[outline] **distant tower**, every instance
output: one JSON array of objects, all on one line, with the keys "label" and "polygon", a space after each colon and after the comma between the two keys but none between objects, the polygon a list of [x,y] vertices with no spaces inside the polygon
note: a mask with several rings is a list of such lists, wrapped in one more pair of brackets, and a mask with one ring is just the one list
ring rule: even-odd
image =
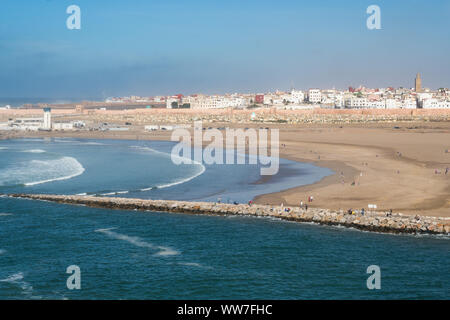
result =
[{"label": "distant tower", "polygon": [[417,73],[415,80],[415,89],[416,93],[421,92],[422,88],[422,83],[420,75],[420,73]]},{"label": "distant tower", "polygon": [[51,130],[52,126],[51,119],[51,108],[47,107],[43,109],[44,111],[44,120],[43,129],[47,130]]}]

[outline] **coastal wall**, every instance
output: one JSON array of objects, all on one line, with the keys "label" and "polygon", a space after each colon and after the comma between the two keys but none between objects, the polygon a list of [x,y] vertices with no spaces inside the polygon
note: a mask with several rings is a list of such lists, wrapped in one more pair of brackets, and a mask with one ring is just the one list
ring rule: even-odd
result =
[{"label": "coastal wall", "polygon": [[[305,209],[297,207],[285,207],[264,205],[229,204],[206,202],[170,201],[166,200],[148,200],[138,199],[67,195],[31,194],[11,194],[10,197],[49,201],[60,203],[82,205],[112,209],[143,210],[184,213],[189,214],[254,216],[277,218],[290,221],[305,222],[312,222],[327,225],[337,225],[371,231],[389,233],[407,233],[414,234],[418,233],[433,234],[450,234],[450,218],[428,217],[424,216],[416,217],[400,214],[393,214],[389,216],[380,212],[368,212],[363,216],[359,214],[349,214],[345,212],[314,208]],[[285,208],[291,209],[286,213]]]},{"label": "coastal wall", "polygon": [[[191,123],[196,120],[202,120],[208,122],[222,122],[245,123],[261,122],[270,123],[350,123],[416,121],[450,121],[450,109],[323,109],[319,108],[304,110],[281,110],[274,108],[263,108],[244,110],[222,109],[144,109],[104,110],[96,109],[90,110],[64,109],[52,108],[52,115],[59,117],[71,117],[103,121],[132,121],[137,124],[162,123]],[[13,108],[0,110],[0,120],[18,117],[43,117],[43,109],[19,109]]]}]

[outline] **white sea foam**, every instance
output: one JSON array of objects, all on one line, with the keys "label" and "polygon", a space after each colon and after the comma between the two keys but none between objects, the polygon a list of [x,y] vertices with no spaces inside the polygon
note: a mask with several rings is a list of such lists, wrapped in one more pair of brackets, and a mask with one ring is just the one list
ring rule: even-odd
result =
[{"label": "white sea foam", "polygon": [[54,139],[53,142],[62,143],[73,143],[78,141],[67,139],[68,140],[62,139]]},{"label": "white sea foam", "polygon": [[107,235],[112,238],[125,241],[139,247],[147,248],[158,251],[154,255],[161,256],[168,256],[177,255],[181,253],[169,247],[162,246],[158,246],[148,242],[143,241],[141,238],[118,233],[110,230],[114,230],[117,228],[108,228],[104,229],[98,229],[94,232],[99,232]]},{"label": "white sea foam", "polygon": [[[148,191],[155,188],[155,187],[160,189],[167,188],[177,185],[185,183],[201,175],[205,172],[206,168],[205,167],[202,163],[189,159],[190,160],[191,160],[194,165],[200,166],[200,171],[189,177],[183,179],[168,183],[140,189],[140,191]],[[131,146],[131,148],[134,148],[139,150],[148,151],[150,152],[159,154],[169,158],[171,158],[171,155],[167,153],[156,150],[148,147],[136,146]],[[182,159],[187,159],[189,158],[178,157],[180,156],[174,156],[175,158]]]},{"label": "white sea foam", "polygon": [[0,213],[0,216],[10,216],[14,214],[11,213]]},{"label": "white sea foam", "polygon": [[24,150],[21,152],[30,153],[44,153],[47,151],[40,149],[31,149],[29,150]]},{"label": "white sea foam", "polygon": [[103,196],[115,195],[122,194],[126,194],[130,192],[128,191],[113,191],[115,192],[111,192],[100,194]]},{"label": "white sea foam", "polygon": [[0,150],[7,150],[9,148],[5,147],[0,147]]},{"label": "white sea foam", "polygon": [[22,289],[24,294],[29,295],[31,295],[33,288],[28,282],[24,281],[24,276],[22,272],[18,272],[4,279],[1,279],[0,282],[2,282],[14,284],[18,286]]},{"label": "white sea foam", "polygon": [[106,145],[105,143],[93,142],[83,142],[79,144],[90,145]]},{"label": "white sea foam", "polygon": [[6,253],[6,250],[2,249],[0,249],[0,255]]},{"label": "white sea foam", "polygon": [[0,282],[6,282],[11,283],[23,280],[24,276],[22,272],[18,272],[18,273],[11,275],[8,277],[4,279],[1,279]]},{"label": "white sea foam", "polygon": [[161,185],[157,185],[157,188],[161,189],[170,187],[181,184],[185,183],[193,179],[194,179],[204,173],[206,169],[202,164],[201,166],[201,170],[197,173],[187,178],[179,180],[174,182]]},{"label": "white sea foam", "polygon": [[74,158],[70,157],[62,157],[62,158],[50,160],[30,160],[32,161],[18,163],[0,170],[0,186],[11,185],[17,185],[22,184],[27,186],[31,186],[55,181],[71,179],[72,178],[81,175],[85,170],[83,166]]},{"label": "white sea foam", "polygon": [[[61,164],[60,168],[64,168],[65,170],[69,170],[73,173],[66,175],[49,179],[40,180],[40,181],[29,182],[25,183],[26,186],[30,186],[40,184],[57,181],[63,180],[67,180],[80,175],[84,173],[85,169],[75,158],[69,157],[64,157],[58,160],[51,160],[46,163],[46,165],[48,165],[47,163],[53,161],[57,164]],[[45,163],[45,162],[38,160],[32,160],[37,162],[40,161],[40,163]]]},{"label": "white sea foam", "polygon": [[95,146],[102,145],[106,145],[108,144],[98,142],[90,141],[81,141],[70,139],[63,139],[59,138],[61,139],[54,139],[53,141],[57,143],[72,143],[76,145],[97,145]]},{"label": "white sea foam", "polygon": [[27,142],[42,142],[46,140],[45,138],[23,138],[21,139],[20,140],[20,141]]},{"label": "white sea foam", "polygon": [[205,269],[211,269],[211,267],[205,266],[201,264],[193,262],[181,262],[178,264],[190,267],[195,267]]}]

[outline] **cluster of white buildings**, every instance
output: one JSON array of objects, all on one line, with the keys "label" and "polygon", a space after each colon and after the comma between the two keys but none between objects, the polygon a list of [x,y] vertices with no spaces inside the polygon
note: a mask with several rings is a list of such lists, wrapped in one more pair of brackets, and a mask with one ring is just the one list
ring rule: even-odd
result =
[{"label": "cluster of white buildings", "polygon": [[193,95],[184,97],[176,96],[166,98],[166,108],[175,108],[183,105],[192,109],[205,109],[226,108],[231,107],[238,108],[252,106],[252,105],[283,108],[288,109],[328,108],[347,109],[413,109],[420,108],[427,109],[450,108],[450,89],[441,89],[434,91],[427,89],[417,93],[414,89],[395,88],[383,88],[373,89],[362,87],[354,89],[350,87],[346,90],[328,89],[324,90],[315,88],[304,91],[298,90],[292,90],[289,92],[277,91],[273,93],[253,94],[213,95]]},{"label": "cluster of white buildings", "polygon": [[173,131],[173,130],[182,128],[183,129],[187,129],[191,127],[191,125],[189,124],[180,124],[176,125],[147,125],[143,128],[148,131],[155,131],[160,130]]},{"label": "cluster of white buildings", "polygon": [[43,117],[21,117],[14,119],[9,120],[8,122],[0,123],[0,130],[13,130],[32,131],[36,131],[40,130],[49,131],[53,130],[58,131],[73,130],[83,128],[85,127],[85,123],[82,121],[60,122],[53,122],[51,115],[51,108],[43,108],[44,113]]},{"label": "cluster of white buildings", "polygon": [[252,106],[263,106],[290,109],[326,108],[349,109],[413,109],[417,108],[430,109],[450,108],[450,89],[443,88],[433,91],[429,89],[422,89],[422,80],[419,73],[415,76],[415,88],[380,88],[374,89],[361,86],[357,88],[350,87],[345,90],[312,88],[304,91],[300,90],[292,90],[288,92],[279,91],[267,93],[253,94],[243,94],[207,95],[200,94],[185,96],[180,94],[172,96],[142,97],[133,96],[121,98],[112,98],[111,102],[126,101],[142,102],[146,101],[161,104],[165,103],[167,109],[180,108],[203,109],[232,108],[244,108]]},{"label": "cluster of white buildings", "polygon": [[316,89],[311,89],[304,91],[293,90],[289,93],[282,92],[270,93],[264,95],[264,105],[292,108],[296,105],[299,107],[307,107],[312,105],[323,108],[354,109],[412,109],[421,108],[425,109],[438,108],[450,108],[450,89],[443,89],[432,91],[427,89],[423,92],[417,92],[413,89],[396,89],[392,88],[372,89],[361,87],[357,89],[350,88],[344,91],[333,89],[324,90]]},{"label": "cluster of white buildings", "polygon": [[249,106],[251,102],[249,98],[243,95],[234,94],[232,95],[210,95],[212,96],[204,95],[195,95],[183,97],[182,96],[181,101],[182,105],[189,104],[191,109],[206,109],[229,108],[236,108],[245,107]]}]

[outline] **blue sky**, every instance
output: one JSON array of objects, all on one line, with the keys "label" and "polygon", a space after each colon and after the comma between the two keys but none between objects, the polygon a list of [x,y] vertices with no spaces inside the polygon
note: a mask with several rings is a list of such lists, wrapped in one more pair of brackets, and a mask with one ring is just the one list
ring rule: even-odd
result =
[{"label": "blue sky", "polygon": [[[104,97],[135,94],[139,95],[241,92],[262,92],[279,89],[321,87],[342,87],[363,85],[373,87],[398,86],[411,87],[416,72],[421,72],[424,85],[433,88],[450,86],[450,0],[340,1],[239,0],[217,1],[153,1],[47,0],[2,0],[0,14],[0,97],[35,97],[76,98]],[[366,7],[375,3],[381,7],[381,30],[367,30],[366,25]],[[81,30],[67,30],[66,25],[66,7],[76,3],[81,9]]]}]

